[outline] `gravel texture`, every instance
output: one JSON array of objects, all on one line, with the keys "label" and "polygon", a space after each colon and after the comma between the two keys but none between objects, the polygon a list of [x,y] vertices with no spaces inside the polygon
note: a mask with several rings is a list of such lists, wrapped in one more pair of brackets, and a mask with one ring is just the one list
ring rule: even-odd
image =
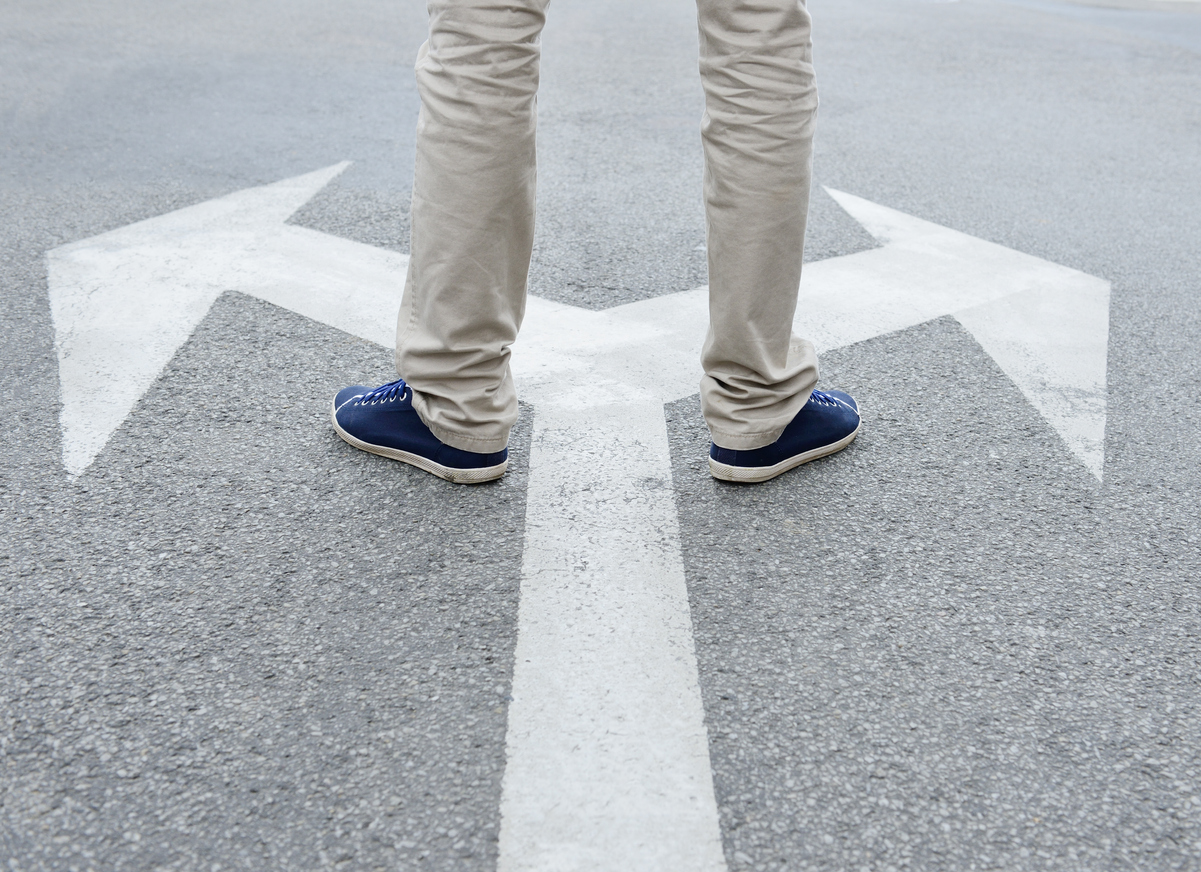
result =
[{"label": "gravel texture", "polygon": [[[753,489],[712,482],[695,396],[668,407],[677,497],[726,856],[732,870],[1201,869],[1201,688],[1197,680],[1201,562],[1201,290],[1200,15],[1159,11],[1160,0],[1119,0],[1135,11],[1038,0],[814,0],[815,52],[822,98],[807,259],[851,254],[875,245],[822,191],[823,184],[1109,280],[1112,285],[1105,481],[1093,479],[965,331],[948,318],[825,355],[822,383],[851,390],[865,407],[864,434],[845,452]],[[423,8],[374,0],[180,4],[106,0],[89,4],[18,4],[0,12],[0,400],[5,426],[0,462],[0,864],[11,870],[493,869],[506,709],[518,601],[530,408],[522,408],[508,476],[498,484],[462,489],[344,446],[327,423],[329,396],[343,384],[391,379],[389,353],[237,293],[225,294],[84,476],[70,481],[59,464],[57,373],[44,258],[47,249],[218,196],[351,159],[354,165],[291,219],[306,227],[405,252],[417,101],[410,69],[425,27]],[[545,38],[538,234],[530,289],[549,298],[597,309],[705,283],[695,24],[689,4],[555,0]]]}]

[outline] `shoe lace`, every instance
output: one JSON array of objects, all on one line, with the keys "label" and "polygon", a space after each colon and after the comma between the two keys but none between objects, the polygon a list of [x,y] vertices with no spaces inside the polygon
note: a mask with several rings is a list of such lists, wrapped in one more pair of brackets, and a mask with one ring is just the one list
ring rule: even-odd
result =
[{"label": "shoe lace", "polygon": [[812,391],[810,401],[829,406],[838,406],[842,404],[835,398],[830,395],[816,389]]},{"label": "shoe lace", "polygon": [[404,379],[397,379],[396,381],[383,385],[370,391],[362,396],[359,401],[362,404],[405,399],[409,389]]}]

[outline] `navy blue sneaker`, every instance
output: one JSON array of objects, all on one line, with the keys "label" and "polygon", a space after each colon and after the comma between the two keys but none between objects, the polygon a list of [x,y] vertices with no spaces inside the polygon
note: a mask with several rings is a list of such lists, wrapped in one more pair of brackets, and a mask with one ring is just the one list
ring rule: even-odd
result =
[{"label": "navy blue sneaker", "polygon": [[507,449],[493,453],[477,453],[456,449],[441,442],[422,421],[412,406],[412,391],[402,378],[374,389],[363,386],[352,386],[339,391],[333,399],[331,414],[332,423],[339,436],[352,446],[379,455],[404,462],[451,482],[469,484],[481,483],[502,477],[507,467]]},{"label": "navy blue sneaker", "polygon": [[711,444],[709,462],[711,474],[718,479],[731,482],[752,483],[767,481],[794,467],[839,451],[855,439],[860,427],[860,417],[857,403],[850,395],[840,391],[815,391],[776,442],[761,448],[750,450],[730,450]]}]

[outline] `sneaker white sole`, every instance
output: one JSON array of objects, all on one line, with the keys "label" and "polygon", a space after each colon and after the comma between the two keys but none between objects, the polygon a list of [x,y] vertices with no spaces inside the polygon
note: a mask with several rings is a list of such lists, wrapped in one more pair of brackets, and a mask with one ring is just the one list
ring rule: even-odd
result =
[{"label": "sneaker white sole", "polygon": [[364,442],[344,430],[339,424],[336,418],[336,408],[331,408],[331,421],[338,435],[346,442],[356,448],[384,457],[406,463],[445,480],[459,484],[478,484],[497,479],[504,475],[507,468],[507,459],[500,464],[488,467],[464,469],[447,467],[419,455],[401,450]]},{"label": "sneaker white sole", "polygon": [[709,458],[709,467],[712,476],[719,480],[738,483],[758,483],[770,480],[791,469],[803,464],[840,451],[855,439],[861,426],[861,422],[854,431],[839,441],[790,457],[774,465],[766,467],[747,467],[724,464]]}]

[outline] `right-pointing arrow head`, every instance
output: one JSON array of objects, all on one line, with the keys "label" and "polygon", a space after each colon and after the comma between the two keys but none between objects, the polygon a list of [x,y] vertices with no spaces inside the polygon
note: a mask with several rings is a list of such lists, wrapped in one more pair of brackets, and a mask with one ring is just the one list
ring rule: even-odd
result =
[{"label": "right-pointing arrow head", "polygon": [[913,326],[938,317],[953,315],[972,335],[1063,439],[1066,445],[1099,480],[1103,473],[1110,284],[1099,278],[971,236],[838,191],[828,193],[883,244],[882,248],[808,265],[802,291],[796,329],[815,338],[819,349],[836,347]]}]

